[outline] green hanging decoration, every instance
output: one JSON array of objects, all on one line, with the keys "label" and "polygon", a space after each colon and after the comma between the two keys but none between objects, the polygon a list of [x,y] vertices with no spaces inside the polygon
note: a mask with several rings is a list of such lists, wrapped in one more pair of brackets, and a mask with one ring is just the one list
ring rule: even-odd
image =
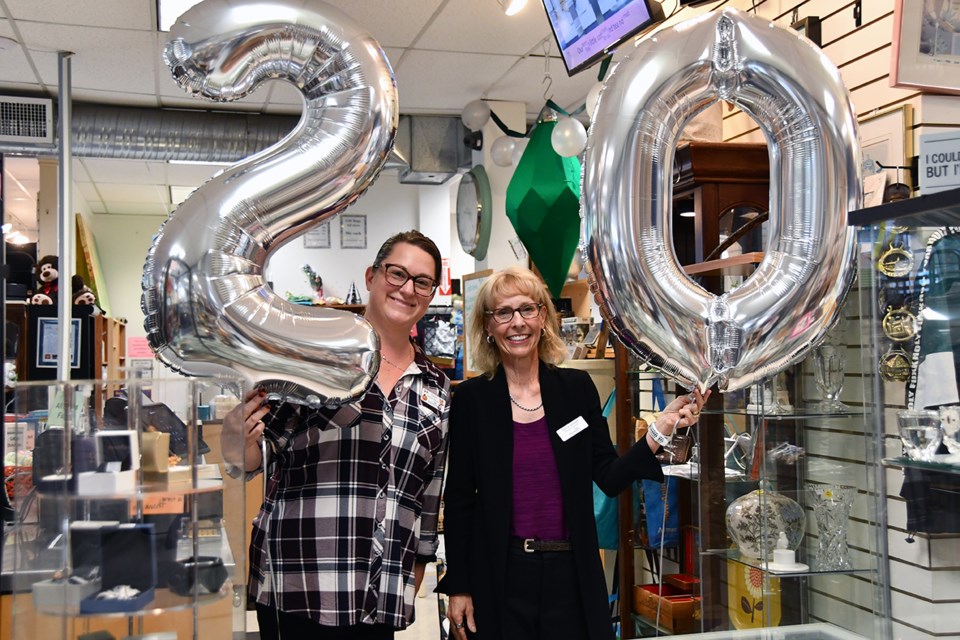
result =
[{"label": "green hanging decoration", "polygon": [[551,135],[557,119],[553,111],[546,108],[541,113],[539,122],[530,135],[530,139],[506,191],[506,214],[554,297],[559,297],[580,239],[580,222],[579,209],[581,170],[580,162],[576,157],[564,158],[552,148]]}]

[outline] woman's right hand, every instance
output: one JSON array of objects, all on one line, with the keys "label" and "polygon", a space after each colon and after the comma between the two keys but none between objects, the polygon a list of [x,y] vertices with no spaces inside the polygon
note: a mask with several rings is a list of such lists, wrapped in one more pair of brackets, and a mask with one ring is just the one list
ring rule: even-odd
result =
[{"label": "woman's right hand", "polygon": [[451,624],[451,632],[457,640],[466,640],[467,636],[464,627],[465,625],[473,634],[477,631],[474,619],[474,610],[472,596],[468,594],[456,594],[450,596],[447,609],[447,617]]},{"label": "woman's right hand", "polygon": [[221,439],[223,455],[226,461],[249,472],[257,469],[260,465],[259,442],[265,429],[262,419],[270,412],[270,406],[263,403],[266,393],[258,389],[254,389],[246,395],[243,403],[239,404],[225,416]]}]

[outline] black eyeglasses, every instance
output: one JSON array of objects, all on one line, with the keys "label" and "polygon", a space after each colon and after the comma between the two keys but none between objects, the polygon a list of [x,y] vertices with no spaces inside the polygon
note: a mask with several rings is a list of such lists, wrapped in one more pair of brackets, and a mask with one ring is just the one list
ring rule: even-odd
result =
[{"label": "black eyeglasses", "polygon": [[437,288],[438,283],[429,277],[423,276],[413,276],[404,268],[398,265],[386,263],[382,265],[386,281],[390,284],[401,289],[409,280],[413,280],[415,294],[425,297],[431,296]]},{"label": "black eyeglasses", "polygon": [[485,311],[485,314],[493,317],[496,322],[500,324],[508,323],[512,320],[515,313],[519,313],[521,318],[528,319],[536,318],[540,315],[543,304],[539,303],[528,303],[517,308],[505,307],[500,307],[493,310]]}]

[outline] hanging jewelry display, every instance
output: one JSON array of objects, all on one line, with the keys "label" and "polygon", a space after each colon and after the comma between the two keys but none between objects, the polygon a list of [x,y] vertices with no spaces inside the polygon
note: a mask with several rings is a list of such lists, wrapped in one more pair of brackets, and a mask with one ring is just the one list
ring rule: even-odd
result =
[{"label": "hanging jewelry display", "polygon": [[891,240],[886,250],[881,255],[877,262],[877,268],[881,273],[890,278],[901,278],[911,273],[914,262],[912,253],[903,248],[903,244],[896,245],[894,240]]},{"label": "hanging jewelry display", "polygon": [[890,304],[882,320],[882,327],[884,335],[891,340],[895,342],[905,342],[913,338],[917,332],[917,321],[916,317],[909,309],[906,303],[898,307]]},{"label": "hanging jewelry display", "polygon": [[891,382],[908,382],[912,366],[909,354],[900,346],[891,346],[883,356],[881,356],[879,363],[879,374],[884,381]]}]

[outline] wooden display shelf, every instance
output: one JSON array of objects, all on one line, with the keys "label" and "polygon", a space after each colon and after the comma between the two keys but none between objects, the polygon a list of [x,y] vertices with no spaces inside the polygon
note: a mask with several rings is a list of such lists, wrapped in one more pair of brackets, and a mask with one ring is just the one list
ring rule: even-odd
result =
[{"label": "wooden display shelf", "polygon": [[729,276],[734,275],[749,276],[764,257],[764,252],[752,252],[727,258],[708,261],[686,266],[682,269],[688,276]]}]

